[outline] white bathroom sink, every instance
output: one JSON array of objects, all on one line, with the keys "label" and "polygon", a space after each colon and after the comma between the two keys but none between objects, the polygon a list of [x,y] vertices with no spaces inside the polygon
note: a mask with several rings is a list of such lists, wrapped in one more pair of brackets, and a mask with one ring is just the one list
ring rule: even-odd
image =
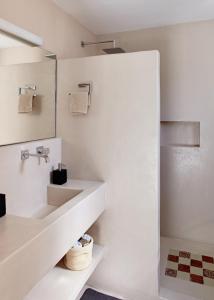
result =
[{"label": "white bathroom sink", "polygon": [[61,188],[53,186],[48,186],[47,191],[47,203],[45,203],[43,207],[42,207],[34,213],[31,217],[39,219],[42,219],[46,217],[58,208],[60,207],[75,197],[83,191],[81,190],[71,189],[65,188]]},{"label": "white bathroom sink", "polygon": [[[37,207],[33,197],[26,197],[26,201],[29,205],[29,210],[27,210],[21,215],[20,211],[23,211],[23,207],[16,206],[4,217],[0,219],[0,288],[1,294],[0,299],[11,300],[23,299],[26,295],[57,263],[72,246],[91,226],[99,217],[103,212],[105,208],[105,200],[106,186],[105,182],[74,180],[70,180],[62,186],[48,185],[46,194],[42,202]],[[21,270],[22,276],[19,275]]]},{"label": "white bathroom sink", "polygon": [[19,212],[12,213],[12,215],[21,217],[37,219],[43,219],[49,215],[67,202],[71,200],[82,192],[83,190],[79,189],[63,188],[60,186],[57,186],[51,185],[47,187],[47,193],[46,202],[41,206],[37,208],[34,208],[34,210],[29,212],[23,213],[24,212],[19,213]]}]

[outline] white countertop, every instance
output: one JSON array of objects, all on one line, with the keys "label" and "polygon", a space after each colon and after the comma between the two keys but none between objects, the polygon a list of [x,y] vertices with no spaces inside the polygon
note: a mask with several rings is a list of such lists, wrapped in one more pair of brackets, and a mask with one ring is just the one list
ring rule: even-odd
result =
[{"label": "white countertop", "polygon": [[12,254],[32,239],[48,226],[52,222],[57,218],[55,217],[60,217],[61,213],[66,211],[72,207],[88,195],[94,192],[99,187],[104,184],[103,182],[91,181],[73,180],[69,180],[66,184],[62,185],[57,185],[49,184],[52,186],[59,188],[63,188],[80,189],[84,191],[76,196],[71,203],[66,203],[63,207],[59,207],[50,217],[51,221],[47,223],[47,220],[30,218],[19,217],[14,215],[7,215],[1,218],[0,219],[0,264]]},{"label": "white countertop", "polygon": [[[24,296],[24,290],[28,291],[37,281],[57,263],[60,258],[64,255],[71,245],[67,241],[68,237],[71,243],[81,235],[83,230],[87,230],[96,220],[103,211],[105,206],[104,202],[105,186],[105,182],[74,180],[70,180],[65,184],[60,186],[49,185],[61,189],[75,189],[82,190],[82,192],[58,208],[44,219],[40,219],[26,218],[9,215],[0,218],[0,294],[2,289],[5,290],[5,284],[14,288],[12,275],[15,281],[14,271],[18,270],[22,270],[23,275],[25,266],[29,267],[28,271],[35,272],[29,280],[25,287],[18,287],[19,281],[17,281],[17,296],[13,297],[11,292],[5,294],[4,300],[18,300],[18,294]],[[59,249],[56,249],[56,256],[54,252],[52,257],[50,257],[50,262],[47,261],[47,266],[42,266],[41,271],[38,266],[37,274],[35,269],[41,261],[45,260],[45,253],[49,253],[53,246],[58,245]],[[41,251],[38,255],[38,261],[34,251],[37,246]],[[66,232],[67,237],[59,235],[59,231]],[[5,272],[8,273],[8,284],[5,278]],[[32,258],[26,256],[31,252]],[[11,276],[8,269],[11,267]],[[29,264],[32,263],[32,271]],[[84,211],[84,216],[80,213]],[[69,228],[68,232],[65,231]],[[48,248],[50,244],[50,250]],[[64,241],[66,242],[64,246]]]}]

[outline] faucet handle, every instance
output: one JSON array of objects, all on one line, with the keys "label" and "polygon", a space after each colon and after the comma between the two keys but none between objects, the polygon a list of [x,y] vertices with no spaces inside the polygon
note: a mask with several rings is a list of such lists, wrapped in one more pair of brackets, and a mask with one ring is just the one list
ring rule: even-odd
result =
[{"label": "faucet handle", "polygon": [[22,150],[21,153],[21,160],[23,161],[29,159],[30,154],[29,151],[30,150]]},{"label": "faucet handle", "polygon": [[36,153],[39,154],[43,154],[44,148],[43,146],[40,146],[36,148]]},{"label": "faucet handle", "polygon": [[50,149],[48,148],[43,147],[45,146],[40,146],[36,148],[36,150],[37,154],[44,155],[48,155],[50,153]]}]

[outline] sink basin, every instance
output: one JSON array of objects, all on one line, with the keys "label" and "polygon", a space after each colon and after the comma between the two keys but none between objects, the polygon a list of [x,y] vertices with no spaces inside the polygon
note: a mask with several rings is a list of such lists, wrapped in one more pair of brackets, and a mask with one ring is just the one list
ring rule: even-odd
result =
[{"label": "sink basin", "polygon": [[47,189],[47,193],[46,202],[41,206],[33,211],[30,212],[26,214],[20,214],[12,213],[12,215],[36,219],[43,219],[49,215],[57,209],[75,197],[83,191],[84,190],[77,189],[73,189],[55,186],[48,186]]},{"label": "sink basin", "polygon": [[47,189],[47,203],[32,215],[33,218],[42,219],[44,218],[61,206],[82,192],[82,190],[78,190],[72,189],[62,188],[51,186],[50,185]]}]

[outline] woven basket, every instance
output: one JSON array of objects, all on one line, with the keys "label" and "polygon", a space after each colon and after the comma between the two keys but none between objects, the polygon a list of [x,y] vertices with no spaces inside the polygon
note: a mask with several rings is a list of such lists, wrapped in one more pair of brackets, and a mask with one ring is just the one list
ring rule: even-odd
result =
[{"label": "woven basket", "polygon": [[65,256],[64,259],[64,263],[67,268],[74,271],[79,271],[85,269],[91,264],[92,258],[93,243],[93,239],[91,239],[91,242],[87,245],[81,248],[71,248]]}]

